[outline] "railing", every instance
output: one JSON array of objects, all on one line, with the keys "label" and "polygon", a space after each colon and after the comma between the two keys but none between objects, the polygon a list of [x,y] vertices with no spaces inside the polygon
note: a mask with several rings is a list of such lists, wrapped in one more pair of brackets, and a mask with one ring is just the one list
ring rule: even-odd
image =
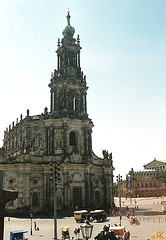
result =
[{"label": "railing", "polygon": [[144,222],[159,223],[166,223],[166,216],[165,218],[155,217],[137,217],[137,218],[140,222]]}]

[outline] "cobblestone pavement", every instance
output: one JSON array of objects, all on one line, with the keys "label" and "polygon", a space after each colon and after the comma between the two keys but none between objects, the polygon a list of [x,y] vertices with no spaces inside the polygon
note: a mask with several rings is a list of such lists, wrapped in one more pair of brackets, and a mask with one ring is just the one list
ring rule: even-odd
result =
[{"label": "cobblestone pavement", "polygon": [[[154,198],[142,199],[133,199],[131,204],[131,201],[124,199],[122,199],[123,214],[122,217],[122,224],[127,228],[125,229],[130,231],[131,235],[130,240],[144,240],[151,239],[151,233],[155,231],[162,231],[166,232],[166,214],[164,215],[161,211],[160,203],[161,199]],[[39,240],[37,239],[45,240],[49,240],[53,239],[53,231],[54,223],[53,219],[47,219],[37,218],[33,219],[33,224],[36,220],[38,226],[40,230],[36,232],[33,228],[33,235],[30,235],[31,224],[31,220],[29,219],[14,218],[10,218],[10,222],[7,217],[5,219],[4,240],[10,240],[10,231],[17,230],[24,230],[22,229],[28,230],[28,233],[24,235],[31,240]],[[74,217],[64,217],[57,220],[58,235],[58,239],[61,239],[61,227],[66,226],[70,226],[70,236],[74,238],[74,229],[80,226],[80,224],[75,222]],[[108,215],[107,221],[103,223],[91,223],[94,225],[93,229],[92,240],[102,230],[104,225],[113,224],[119,224],[120,218],[117,212],[117,216],[113,217]],[[141,222],[139,226],[133,225],[131,226],[126,216],[125,207],[128,206],[131,214],[136,205],[138,205],[138,210],[135,210],[135,214],[140,221]],[[117,200],[119,200],[115,199],[115,204]],[[157,239],[162,239],[161,237]]]}]

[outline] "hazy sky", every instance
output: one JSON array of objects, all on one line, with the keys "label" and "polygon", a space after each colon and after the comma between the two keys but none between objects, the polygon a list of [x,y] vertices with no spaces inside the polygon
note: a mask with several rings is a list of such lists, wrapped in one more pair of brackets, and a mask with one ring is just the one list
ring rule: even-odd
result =
[{"label": "hazy sky", "polygon": [[161,160],[166,160],[166,35],[166,0],[48,0],[0,0],[0,80],[1,84],[0,91],[0,141],[2,145],[4,131],[16,118],[20,119],[20,114],[26,115],[26,110],[30,109],[30,115],[41,114],[46,106],[50,109],[50,94],[48,85],[51,73],[56,67],[57,61],[56,57],[57,39],[62,37],[62,31],[67,24],[66,15],[69,6],[71,17],[71,24],[75,29],[75,36],[80,35],[82,49],[81,54],[81,67],[87,77],[88,93],[88,113],[94,124],[92,139],[94,153],[101,158],[103,148],[112,153],[115,170],[114,176],[119,173],[124,176],[132,167],[136,170],[142,170],[143,166],[154,159]]}]

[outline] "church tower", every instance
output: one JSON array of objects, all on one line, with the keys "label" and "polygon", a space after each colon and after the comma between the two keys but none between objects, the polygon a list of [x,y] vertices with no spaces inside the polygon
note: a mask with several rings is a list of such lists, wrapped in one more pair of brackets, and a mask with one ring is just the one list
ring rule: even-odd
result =
[{"label": "church tower", "polygon": [[91,136],[93,124],[91,120],[88,118],[87,111],[87,99],[86,101],[87,89],[86,77],[81,70],[80,63],[80,52],[81,51],[79,34],[77,37],[77,41],[73,36],[76,30],[70,25],[70,15],[68,11],[67,18],[67,25],[62,32],[63,36],[62,40],[58,39],[57,50],[57,69],[51,74],[51,78],[49,86],[51,95],[50,100],[50,114],[53,118],[58,119],[64,119],[68,126],[71,127],[71,131],[69,135],[69,141],[65,138],[66,132],[62,133],[64,134],[63,142],[64,146],[64,152],[65,156],[71,152],[71,147],[73,147],[74,151],[80,152],[81,150],[81,155],[84,157],[92,154],[92,147]]},{"label": "church tower", "polygon": [[63,36],[62,40],[58,39],[57,52],[57,69],[52,73],[49,85],[50,91],[50,112],[46,107],[42,114],[35,115],[31,116],[29,109],[25,118],[21,115],[20,121],[17,120],[16,124],[13,122],[5,132],[3,149],[0,152],[0,167],[4,172],[4,188],[18,191],[18,198],[11,205],[7,207],[8,211],[18,211],[24,209],[24,215],[29,212],[36,214],[39,212],[45,213],[52,212],[54,204],[54,185],[50,178],[50,163],[59,163],[60,182],[59,180],[56,187],[57,205],[58,210],[90,209],[108,209],[113,206],[113,172],[114,170],[112,158],[112,153],[108,154],[108,151],[103,150],[103,158],[96,156],[92,149],[92,135],[93,121],[88,117],[87,110],[87,86],[86,77],[81,69],[80,58],[80,54],[81,48],[79,35],[74,39],[75,30],[70,23],[70,15],[68,11],[67,16],[67,25],[63,31]]}]

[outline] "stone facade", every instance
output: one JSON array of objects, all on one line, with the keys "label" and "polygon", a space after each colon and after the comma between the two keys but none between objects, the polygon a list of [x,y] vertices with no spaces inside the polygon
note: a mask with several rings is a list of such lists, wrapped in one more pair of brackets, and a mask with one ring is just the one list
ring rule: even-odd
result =
[{"label": "stone facade", "polygon": [[92,135],[93,121],[88,117],[87,110],[87,102],[86,98],[88,86],[87,86],[86,77],[81,70],[80,63],[80,52],[81,48],[79,35],[75,40],[73,37],[75,30],[70,24],[70,15],[68,12],[67,19],[68,24],[63,32],[63,37],[61,41],[58,38],[57,57],[57,69],[51,74],[50,85],[50,112],[46,107],[43,113],[39,115],[31,116],[28,109],[25,119],[20,115],[20,120],[13,124],[5,131],[4,138],[4,144],[1,150],[0,163],[0,167],[4,172],[4,189],[13,190],[18,191],[18,199],[12,202],[8,205],[7,209],[11,211],[20,210],[24,209],[35,213],[40,212],[52,212],[54,201],[54,185],[50,178],[50,163],[59,163],[60,181],[57,180],[57,206],[59,210],[69,209],[72,210],[77,207],[80,209],[90,209],[101,208],[108,209],[113,203],[113,174],[112,153],[110,154],[104,149],[102,158],[97,157],[92,150]]},{"label": "stone facade", "polygon": [[154,160],[144,166],[144,168],[142,171],[138,171],[136,172],[132,169],[127,176],[127,180],[122,182],[122,193],[124,197],[155,197],[166,196],[166,161],[164,160],[158,160],[154,159]]}]

